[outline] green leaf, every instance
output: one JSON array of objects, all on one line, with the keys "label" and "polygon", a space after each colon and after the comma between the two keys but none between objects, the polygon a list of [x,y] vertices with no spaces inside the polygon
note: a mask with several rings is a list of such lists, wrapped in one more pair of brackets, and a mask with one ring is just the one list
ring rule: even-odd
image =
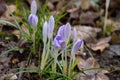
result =
[{"label": "green leaf", "polygon": [[19,51],[21,49],[16,47],[11,49],[10,49],[1,53],[0,56],[1,57],[7,54],[12,51]]},{"label": "green leaf", "polygon": [[8,21],[4,20],[0,20],[1,25],[2,24],[6,24],[5,25],[7,24],[12,26],[16,28],[17,28],[16,25]]}]

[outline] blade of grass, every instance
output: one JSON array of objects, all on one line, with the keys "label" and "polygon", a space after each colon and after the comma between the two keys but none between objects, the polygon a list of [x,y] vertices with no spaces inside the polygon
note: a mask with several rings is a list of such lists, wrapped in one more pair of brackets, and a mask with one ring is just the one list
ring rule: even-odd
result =
[{"label": "blade of grass", "polygon": [[3,24],[7,24],[13,26],[13,27],[17,28],[16,25],[15,25],[12,23],[8,21],[4,20],[0,20],[0,23]]},{"label": "blade of grass", "polygon": [[105,15],[104,22],[103,31],[103,35],[105,35],[106,31],[106,23],[108,15],[108,10],[110,2],[110,0],[106,0],[106,6]]},{"label": "blade of grass", "polygon": [[12,48],[12,49],[5,51],[0,54],[0,57],[2,57],[2,56],[7,54],[12,51],[19,51],[21,49],[19,48]]}]

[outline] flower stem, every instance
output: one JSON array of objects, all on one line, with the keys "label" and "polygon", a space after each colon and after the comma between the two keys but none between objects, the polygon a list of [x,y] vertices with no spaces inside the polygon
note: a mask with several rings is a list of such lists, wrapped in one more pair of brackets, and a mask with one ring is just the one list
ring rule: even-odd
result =
[{"label": "flower stem", "polygon": [[56,72],[57,66],[57,62],[58,50],[56,50],[54,54],[54,64],[53,68],[54,72]]},{"label": "flower stem", "polygon": [[71,76],[72,65],[74,65],[75,59],[75,53],[71,51],[71,55],[69,65],[68,72],[68,76]]},{"label": "flower stem", "polygon": [[33,31],[33,37],[32,35],[33,39],[33,53],[36,54],[36,46],[35,48],[36,44],[36,41],[35,43],[36,38],[35,33],[36,35],[36,27],[34,27],[33,29],[34,33]]},{"label": "flower stem", "polygon": [[65,46],[65,54],[64,52],[65,60],[65,73],[67,76],[67,48]]},{"label": "flower stem", "polygon": [[103,32],[104,36],[106,32],[106,23],[108,15],[108,10],[110,2],[110,0],[106,0],[106,5],[105,16],[104,21]]},{"label": "flower stem", "polygon": [[42,55],[41,66],[41,70],[43,70],[47,63],[47,62],[49,55],[50,42],[50,38],[47,45],[47,52],[46,49],[46,43],[44,43],[44,47]]},{"label": "flower stem", "polygon": [[41,63],[40,67],[41,65],[41,70],[43,70],[45,65],[45,59],[44,61],[45,56],[46,44],[45,42],[44,44],[44,45],[42,56]]}]

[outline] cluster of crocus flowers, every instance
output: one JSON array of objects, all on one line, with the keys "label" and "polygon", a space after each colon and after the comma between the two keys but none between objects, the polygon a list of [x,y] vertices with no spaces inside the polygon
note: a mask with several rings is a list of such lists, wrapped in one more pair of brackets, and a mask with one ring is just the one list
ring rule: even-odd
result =
[{"label": "cluster of crocus flowers", "polygon": [[31,14],[29,16],[28,20],[31,26],[35,27],[36,25],[37,27],[38,20],[38,16],[36,15],[37,11],[37,5],[35,0],[33,0],[31,4]]},{"label": "cluster of crocus flowers", "polygon": [[70,36],[71,31],[71,27],[69,23],[68,23],[64,25],[63,25],[60,27],[56,36],[54,39],[53,43],[53,47],[57,49],[61,49],[65,48]]},{"label": "cluster of crocus flowers", "polygon": [[54,25],[54,17],[52,16],[51,15],[48,22],[46,21],[43,26],[43,41],[45,44],[47,40],[48,39],[46,38],[51,39],[53,35]]},{"label": "cluster of crocus flowers", "polygon": [[[61,26],[58,31],[57,35],[55,37],[53,42],[53,46],[55,48],[63,49],[64,47],[66,47],[67,43],[70,37],[70,34],[71,34],[71,27],[69,23],[66,24]],[[80,39],[78,40],[76,38],[77,36],[76,28],[75,27],[73,28],[73,34],[72,34],[72,38],[74,43],[74,45],[73,44],[72,51],[71,51],[72,53],[76,53],[79,49],[81,46],[83,42],[82,39]],[[77,41],[76,40],[77,40]]]},{"label": "cluster of crocus flowers", "polygon": [[[49,55],[50,47],[50,43],[53,35],[54,25],[54,17],[52,16],[50,16],[49,21],[45,21],[45,23],[43,25],[43,39],[44,47],[42,55],[41,66],[41,70],[43,70],[47,63],[47,61],[49,57],[50,53]],[[47,46],[47,50],[46,48]],[[47,40],[47,39],[48,39],[49,40]],[[48,41],[48,44],[47,42]]]},{"label": "cluster of crocus flowers", "polygon": [[[58,51],[59,50],[65,50],[62,54],[61,56],[62,56],[63,69],[63,73],[66,74],[67,64],[67,55],[66,48],[67,50],[67,44],[69,40],[71,33],[71,26],[68,22],[67,24],[63,25],[60,27],[59,28],[57,34],[54,39],[53,44],[54,49]],[[75,63],[74,60],[75,62],[75,55],[80,48],[83,42],[83,40],[81,39],[77,40],[77,32],[75,27],[74,26],[72,33],[73,31],[72,35],[73,43],[74,43],[71,50],[71,55],[69,69],[70,67],[69,71],[70,73],[72,65],[76,64]],[[64,59],[65,57],[65,61]]]}]

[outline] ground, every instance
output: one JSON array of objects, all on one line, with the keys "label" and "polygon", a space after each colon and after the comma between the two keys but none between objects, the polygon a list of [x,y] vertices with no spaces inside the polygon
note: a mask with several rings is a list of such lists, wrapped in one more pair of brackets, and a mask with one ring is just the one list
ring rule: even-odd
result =
[{"label": "ground", "polygon": [[[110,0],[108,12],[108,18],[106,18],[106,23],[105,23],[105,19],[106,1],[104,0],[92,0],[94,1],[88,0],[72,0],[68,1],[62,0],[61,1],[57,0],[49,0],[47,4],[47,6],[50,11],[49,15],[56,15],[58,16],[62,11],[64,15],[65,14],[60,20],[57,26],[57,28],[61,25],[66,23],[69,22],[72,26],[77,28],[78,36],[77,38],[82,38],[85,42],[83,51],[87,56],[78,53],[77,55],[82,56],[88,63],[84,63],[87,64],[89,63],[89,57],[92,55],[94,57],[95,61],[92,59],[93,62],[97,62],[98,63],[96,64],[100,66],[99,68],[103,68],[108,72],[103,72],[105,76],[109,78],[109,80],[120,80],[120,22],[119,18],[120,18],[119,12],[120,14],[120,9],[119,4],[120,6],[120,1],[118,0]],[[20,70],[14,70],[17,68],[25,68],[30,62],[29,67],[30,68],[36,68],[38,65],[38,56],[33,54],[31,58],[29,60],[28,58],[29,52],[30,54],[30,49],[32,45],[32,42],[26,41],[25,39],[21,38],[19,30],[18,30],[12,25],[6,24],[2,24],[4,23],[0,22],[0,80],[4,80],[8,79],[11,80],[15,80],[13,79],[9,79],[8,76],[18,72]],[[6,20],[12,22],[10,23],[15,23],[12,17],[7,8],[8,7],[15,16],[21,25],[22,29],[27,33],[28,33],[28,31],[26,27],[22,21],[24,21],[24,18],[20,16],[24,16],[21,11],[22,10],[20,6],[24,6],[25,9],[29,12],[31,0],[22,1],[21,0],[19,5],[17,1],[0,0],[0,20]],[[44,78],[35,73],[30,72],[32,73],[23,73],[17,74],[17,80],[44,80]],[[43,0],[36,0],[41,2],[42,4],[38,6],[38,12],[45,3],[45,1]],[[106,31],[107,32],[103,33],[103,28],[104,24],[106,24]],[[79,70],[80,68],[81,70],[80,66],[89,66],[80,64],[77,66]],[[93,79],[87,79],[86,77],[86,80],[93,80]],[[43,49],[43,46],[39,47]],[[94,80],[98,80],[99,79],[95,79]],[[103,80],[102,77],[101,80]],[[92,67],[95,68],[97,67]]]}]

